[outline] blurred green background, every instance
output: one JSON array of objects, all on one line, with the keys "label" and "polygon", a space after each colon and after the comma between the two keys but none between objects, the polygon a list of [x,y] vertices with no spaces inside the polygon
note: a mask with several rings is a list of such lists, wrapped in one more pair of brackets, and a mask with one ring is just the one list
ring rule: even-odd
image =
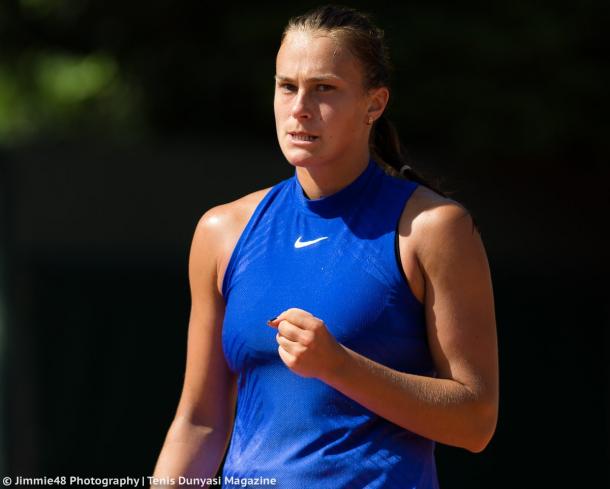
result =
[{"label": "blurred green background", "polygon": [[[25,0],[3,2],[0,7],[2,38],[0,69],[0,143],[12,147],[42,138],[76,138],[80,133],[127,141],[187,134],[199,137],[210,130],[222,135],[235,130],[244,130],[248,139],[268,136],[273,121],[269,114],[275,48],[286,18],[316,4],[307,1],[293,7],[265,6],[249,3],[220,7],[197,2],[150,2]],[[604,80],[600,75],[604,47],[602,23],[609,11],[605,2],[494,2],[484,8],[448,2],[407,2],[397,5],[360,2],[349,4],[372,12],[386,32],[396,69],[396,91],[391,110],[413,146],[442,146],[451,154],[481,157],[501,147],[505,156],[563,155],[566,150],[586,143],[592,153],[601,156],[607,124],[597,107],[604,94]]]},{"label": "blurred green background", "polygon": [[[186,264],[194,225],[205,210],[293,175],[277,147],[272,106],[274,62],[281,32],[288,18],[318,4],[207,3],[195,1],[0,0],[0,238],[2,383],[0,473],[19,475],[150,475],[174,411],[182,383],[189,302]],[[607,1],[555,2],[349,2],[371,13],[385,31],[395,67],[390,113],[418,170],[463,202],[478,220],[493,272],[501,356],[501,411],[497,434],[486,451],[477,455],[439,445],[437,452],[442,488],[603,487],[609,480],[609,311],[607,298],[608,132]]]}]

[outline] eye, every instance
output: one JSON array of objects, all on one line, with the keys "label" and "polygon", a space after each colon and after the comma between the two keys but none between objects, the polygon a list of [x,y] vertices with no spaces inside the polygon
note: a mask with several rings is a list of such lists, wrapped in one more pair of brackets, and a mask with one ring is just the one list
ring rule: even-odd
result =
[{"label": "eye", "polygon": [[280,83],[279,86],[283,91],[287,92],[291,92],[296,91],[296,86],[292,84],[288,83]]},{"label": "eye", "polygon": [[320,84],[316,87],[318,91],[326,92],[334,89],[335,87],[331,85],[321,84]]}]

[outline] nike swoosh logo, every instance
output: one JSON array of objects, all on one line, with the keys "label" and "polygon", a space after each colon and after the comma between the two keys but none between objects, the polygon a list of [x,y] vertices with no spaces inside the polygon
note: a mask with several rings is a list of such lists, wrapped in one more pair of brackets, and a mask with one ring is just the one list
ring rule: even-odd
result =
[{"label": "nike swoosh logo", "polygon": [[329,237],[321,237],[313,240],[307,241],[301,241],[301,237],[300,235],[296,241],[295,240],[294,247],[296,248],[300,248],[308,246],[328,238]]}]

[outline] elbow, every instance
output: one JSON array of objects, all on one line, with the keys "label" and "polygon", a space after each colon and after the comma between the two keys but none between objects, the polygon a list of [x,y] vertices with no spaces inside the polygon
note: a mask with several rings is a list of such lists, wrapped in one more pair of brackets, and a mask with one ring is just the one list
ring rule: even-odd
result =
[{"label": "elbow", "polygon": [[492,439],[496,429],[497,424],[498,412],[497,404],[492,404],[483,406],[474,415],[474,420],[468,445],[464,448],[473,453],[482,453],[489,444]]},{"label": "elbow", "polygon": [[485,437],[481,437],[473,440],[470,445],[465,448],[472,453],[479,453],[483,452],[488,445],[491,440],[493,433],[490,435]]},{"label": "elbow", "polygon": [[170,427],[168,437],[180,440],[185,440],[195,438],[201,439],[205,438],[214,439],[225,439],[230,431],[231,426],[224,420],[219,420],[216,422],[207,422],[205,423],[187,416],[177,415],[174,419]]}]

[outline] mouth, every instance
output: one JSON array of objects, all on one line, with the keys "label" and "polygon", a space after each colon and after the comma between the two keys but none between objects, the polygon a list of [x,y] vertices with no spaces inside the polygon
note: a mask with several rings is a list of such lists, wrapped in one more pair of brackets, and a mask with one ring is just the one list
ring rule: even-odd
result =
[{"label": "mouth", "polygon": [[299,142],[313,142],[319,139],[319,136],[314,135],[302,132],[290,132],[288,133],[292,141]]}]

